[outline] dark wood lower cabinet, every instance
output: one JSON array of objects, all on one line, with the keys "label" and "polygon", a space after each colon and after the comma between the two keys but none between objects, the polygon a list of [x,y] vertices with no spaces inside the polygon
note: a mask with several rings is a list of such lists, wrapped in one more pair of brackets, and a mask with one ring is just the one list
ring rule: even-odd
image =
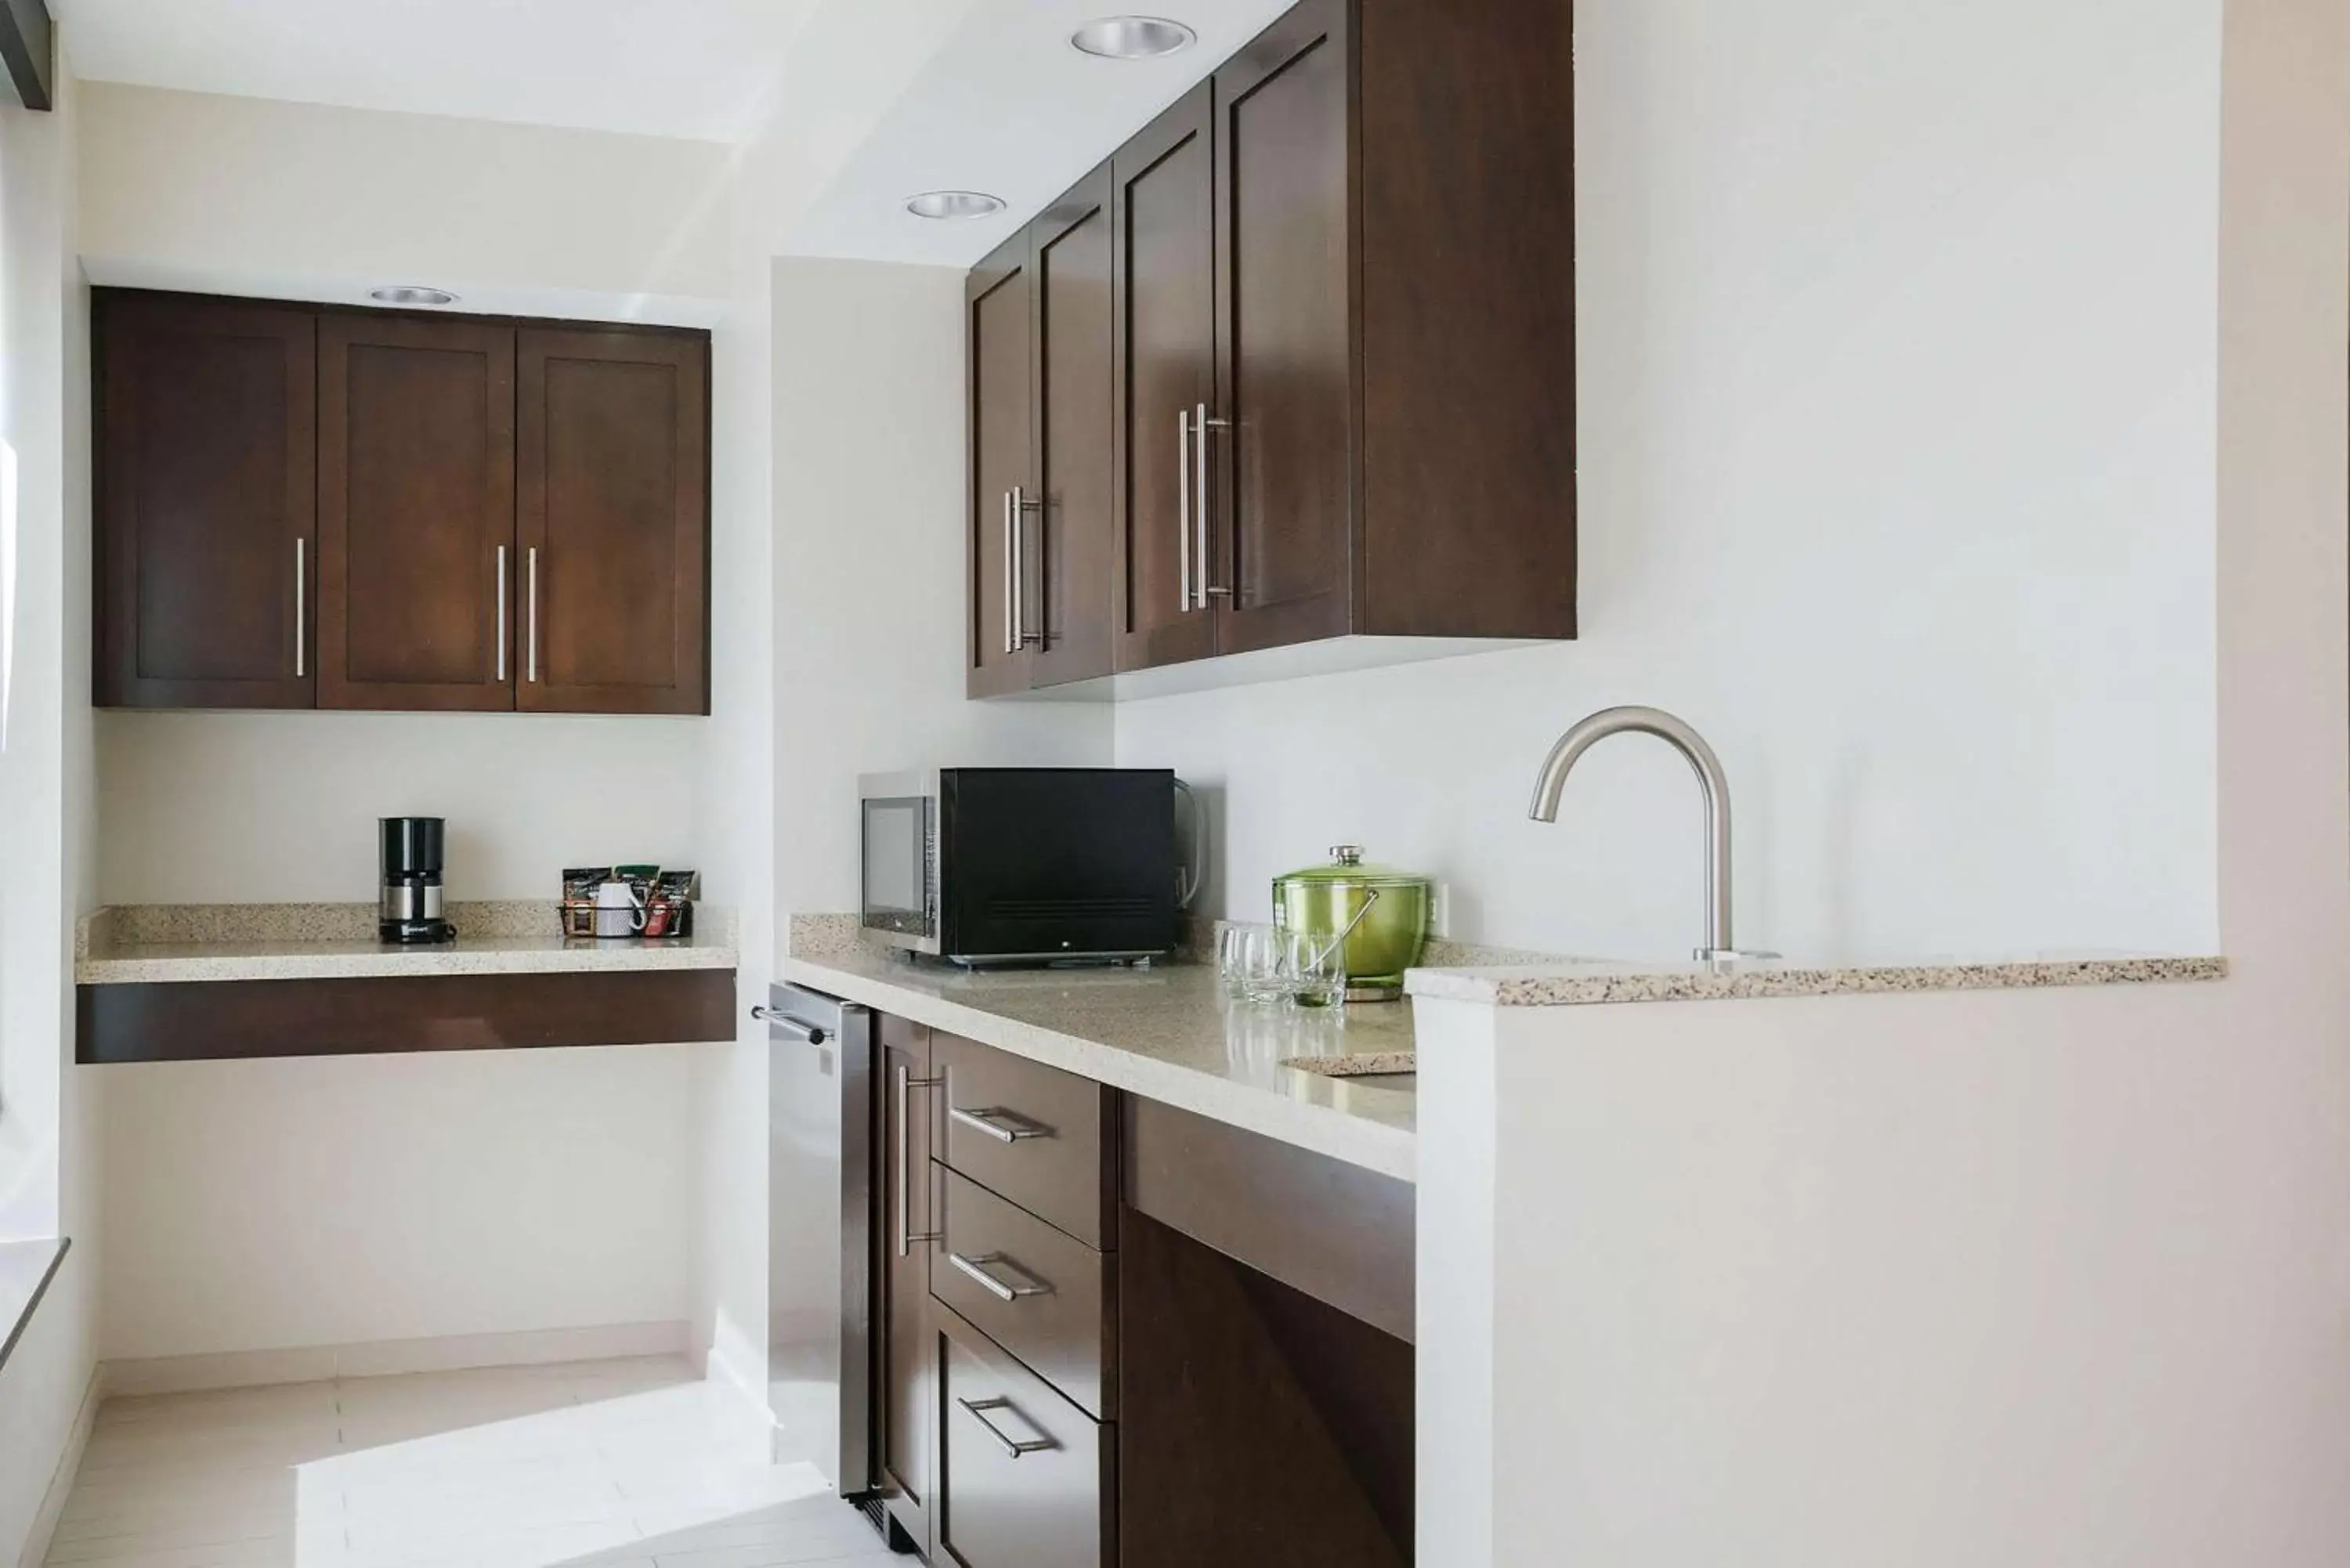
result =
[{"label": "dark wood lower cabinet", "polygon": [[1415,1374],[1410,1310],[1415,1196],[1410,1185],[895,1018],[880,1019],[885,1108],[877,1114],[877,1456],[894,1541],[958,1568],[1385,1568],[1413,1561]]},{"label": "dark wood lower cabinet", "polygon": [[931,1493],[936,1446],[937,1355],[931,1341],[931,1264],[933,1252],[932,1090],[931,1030],[885,1014],[879,1019],[882,1074],[876,1114],[878,1170],[870,1187],[881,1207],[873,1232],[879,1239],[875,1339],[879,1388],[874,1412],[875,1459],[883,1502],[891,1521],[916,1546],[927,1552],[932,1542]]},{"label": "dark wood lower cabinet", "polygon": [[735,972],[732,968],[83,984],[77,988],[77,1061],[86,1064],[714,1042],[734,1037]]},{"label": "dark wood lower cabinet", "polygon": [[941,1475],[936,1508],[937,1557],[963,1568],[1104,1568],[1117,1561],[1116,1428],[1096,1421],[951,1310],[937,1306],[935,1327],[941,1390]]},{"label": "dark wood lower cabinet", "polygon": [[1121,1215],[1120,1428],[1128,1435],[1119,1456],[1120,1568],[1196,1568],[1200,1564],[1247,1564],[1249,1568],[1387,1568],[1412,1562],[1414,1366],[1412,1346],[1129,1209]]}]

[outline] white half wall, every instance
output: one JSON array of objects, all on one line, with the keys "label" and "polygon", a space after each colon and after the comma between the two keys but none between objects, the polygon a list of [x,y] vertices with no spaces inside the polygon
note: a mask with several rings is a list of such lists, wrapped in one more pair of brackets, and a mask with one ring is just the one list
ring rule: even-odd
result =
[{"label": "white half wall", "polygon": [[2350,1558],[2350,16],[2331,0],[2228,0],[2219,331],[2217,604],[2219,898],[2231,978],[2213,985],[1856,997],[1492,1012],[1431,1004],[1422,1018],[1420,1560],[1511,1568],[1574,1561],[1654,1568],[1690,1564],[2113,1563],[2141,1568],[2330,1568]]},{"label": "white half wall", "polygon": [[1804,956],[2008,952],[2086,947],[2210,951],[2214,938],[2213,505],[2220,0],[2143,0],[2128,9],[2031,0],[1929,6],[1584,0],[1577,7],[1580,642],[1119,706],[1118,762],[1172,767],[1221,798],[1220,872],[1208,897],[1223,913],[1264,919],[1269,878],[1346,841],[1443,882],[1453,937],[1609,957],[1684,956],[1701,934],[1700,806],[1687,767],[1653,741],[1611,741],[1577,769],[1555,827],[1528,823],[1525,801],[1548,744],[1575,719],[1614,703],[1659,704],[1694,722],[1722,755],[1734,788],[1741,942]]}]

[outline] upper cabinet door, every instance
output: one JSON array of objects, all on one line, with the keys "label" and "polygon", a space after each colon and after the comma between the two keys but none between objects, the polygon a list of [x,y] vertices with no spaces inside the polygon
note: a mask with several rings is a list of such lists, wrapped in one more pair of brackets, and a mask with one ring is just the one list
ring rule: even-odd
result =
[{"label": "upper cabinet door", "polygon": [[100,293],[93,315],[97,372],[94,701],[104,706],[307,708],[314,705],[316,337],[310,312],[209,298]]},{"label": "upper cabinet door", "polygon": [[1116,389],[1115,506],[1112,614],[1117,669],[1138,670],[1204,657],[1215,652],[1215,615],[1203,588],[1203,554],[1212,535],[1200,487],[1204,470],[1194,428],[1197,416],[1215,400],[1214,203],[1211,85],[1204,81],[1116,154],[1112,161],[1115,269],[1113,306]]},{"label": "upper cabinet door", "polygon": [[967,656],[967,691],[974,698],[1023,691],[1031,683],[1028,628],[1038,617],[1027,587],[1028,540],[1042,505],[1034,474],[1033,340],[1028,236],[1024,231],[979,265],[967,282],[966,328],[968,356],[970,512],[966,532],[970,644]]},{"label": "upper cabinet door", "polygon": [[1216,270],[1217,413],[1225,424],[1210,431],[1215,481],[1212,582],[1218,591],[1219,651],[1243,651],[1341,635],[1351,628],[1356,505],[1354,161],[1349,130],[1350,63],[1347,0],[1304,0],[1214,75],[1217,160]]},{"label": "upper cabinet door", "polygon": [[1107,675],[1113,670],[1110,628],[1116,409],[1112,332],[1112,223],[1109,169],[1105,163],[1031,224],[1036,472],[1040,509],[1030,514],[1023,570],[1024,602],[1034,607],[1024,625],[1034,635],[1030,681],[1042,686]]},{"label": "upper cabinet door", "polygon": [[516,384],[519,708],[525,711],[696,714],[708,711],[708,344],[697,334],[522,328],[517,336]]},{"label": "upper cabinet door", "polygon": [[462,319],[331,315],[319,328],[318,699],[320,707],[405,710],[505,710],[514,707],[515,329]]}]

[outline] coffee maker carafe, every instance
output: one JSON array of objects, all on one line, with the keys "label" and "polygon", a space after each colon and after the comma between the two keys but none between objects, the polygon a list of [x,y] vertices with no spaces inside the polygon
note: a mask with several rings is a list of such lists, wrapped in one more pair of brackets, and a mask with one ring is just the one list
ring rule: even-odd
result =
[{"label": "coffee maker carafe", "polygon": [[442,877],[444,819],[434,817],[389,817],[380,819],[381,880],[379,933],[383,943],[421,945],[453,940],[455,929],[444,917]]}]

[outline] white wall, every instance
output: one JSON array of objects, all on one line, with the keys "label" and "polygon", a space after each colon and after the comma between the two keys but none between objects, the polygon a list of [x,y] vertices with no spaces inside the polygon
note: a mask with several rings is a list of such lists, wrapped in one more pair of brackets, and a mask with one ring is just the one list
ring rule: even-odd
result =
[{"label": "white wall", "polygon": [[437,815],[448,820],[448,896],[460,899],[553,898],[563,867],[641,861],[698,867],[702,800],[699,780],[704,720],[549,715],[105,711],[97,715],[100,898],[106,903],[372,900],[380,877],[375,821],[380,815]]},{"label": "white wall", "polygon": [[1679,956],[1700,936],[1700,805],[1686,766],[1653,741],[1613,741],[1577,769],[1556,827],[1527,823],[1524,803],[1549,742],[1584,713],[1618,702],[1657,703],[1696,723],[1725,759],[1738,811],[1740,938],[1797,954],[1905,955],[2096,947],[2208,951],[2213,943],[2212,543],[2219,0],[2142,0],[2121,26],[2109,7],[2004,0],[1956,7],[1587,0],[1577,7],[1581,641],[1565,646],[1121,706],[1118,762],[1166,765],[1223,792],[1219,907],[1263,919],[1268,878],[1345,840],[1448,883],[1453,936],[1569,952]]},{"label": "white wall", "polygon": [[782,911],[852,910],[858,898],[857,774],[950,763],[1107,763],[1111,712],[1102,705],[975,703],[964,701],[965,568],[961,521],[966,514],[961,270],[787,257],[775,263],[776,684],[777,889]]},{"label": "white wall", "polygon": [[0,440],[15,456],[15,493],[0,498],[0,849],[18,869],[26,892],[0,908],[0,1240],[69,1235],[76,1244],[0,1376],[0,1564],[17,1561],[64,1458],[94,1376],[99,1292],[97,1087],[71,1069],[69,921],[91,897],[90,730],[87,706],[88,521],[87,297],[74,257],[74,124],[81,97],[60,57],[57,109],[46,115],[0,106]]},{"label": "white wall", "polygon": [[[2350,1558],[2350,16],[2330,0],[2229,0],[2227,21],[2217,430],[2218,827],[2220,932],[2233,977],[2212,986],[1708,1003],[1476,1016],[1450,1005],[1423,1011],[1421,1560],[1526,1564],[2113,1563],[2162,1568],[2238,1563],[2325,1568]],[[1548,1246],[1494,1212],[1495,1194],[1537,1193]]]},{"label": "white wall", "polygon": [[91,84],[83,118],[81,214],[83,250],[99,282],[358,300],[369,285],[421,281],[460,292],[468,309],[708,323],[730,293],[725,247],[733,218],[730,150],[713,143],[287,103],[111,84]]},{"label": "white wall", "polygon": [[98,1069],[107,1079],[105,1355],[115,1359],[634,1324],[678,1324],[686,1317],[687,1211],[691,1199],[691,1047],[610,1048],[158,1064]]}]

